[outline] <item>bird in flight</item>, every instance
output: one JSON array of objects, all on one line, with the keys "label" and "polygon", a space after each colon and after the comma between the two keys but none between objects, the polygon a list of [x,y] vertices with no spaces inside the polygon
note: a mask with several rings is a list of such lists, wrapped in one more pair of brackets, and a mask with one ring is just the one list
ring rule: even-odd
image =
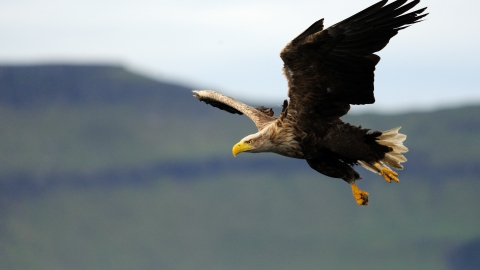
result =
[{"label": "bird in flight", "polygon": [[233,146],[232,152],[234,156],[243,152],[255,153],[270,152],[293,158],[305,159],[311,168],[329,177],[340,178],[350,184],[354,198],[359,205],[367,205],[369,193],[359,189],[355,182],[362,178],[352,167],[358,164],[371,171],[380,175],[388,182],[399,182],[398,174],[390,168],[403,169],[401,163],[407,161],[403,154],[409,150],[403,145],[406,135],[399,133],[399,127],[384,131],[373,131],[343,122],[340,118],[348,113],[351,105],[374,104],[374,69],[381,58],[375,53],[383,49],[398,32],[419,21],[429,14],[424,14],[425,8],[409,11],[421,1],[397,0],[387,5],[388,0],[383,0],[348,18],[325,29],[323,25],[323,19],[317,21],[286,45],[279,55],[284,62],[283,71],[287,81],[289,101],[285,100],[281,114],[275,117],[272,108],[249,106],[232,98],[210,90],[194,90],[194,96],[201,101],[228,112],[248,116],[256,125],[258,132],[245,137]]}]

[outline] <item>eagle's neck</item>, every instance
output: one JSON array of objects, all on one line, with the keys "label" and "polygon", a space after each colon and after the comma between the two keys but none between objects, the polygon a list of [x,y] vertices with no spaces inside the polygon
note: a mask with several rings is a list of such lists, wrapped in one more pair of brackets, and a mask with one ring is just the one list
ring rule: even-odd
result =
[{"label": "eagle's neck", "polygon": [[284,122],[279,126],[275,121],[267,126],[261,131],[265,140],[264,144],[268,147],[268,152],[273,152],[281,155],[290,157],[295,158],[303,158],[303,154],[300,146],[298,142],[295,138],[294,130],[293,126],[288,124]]}]

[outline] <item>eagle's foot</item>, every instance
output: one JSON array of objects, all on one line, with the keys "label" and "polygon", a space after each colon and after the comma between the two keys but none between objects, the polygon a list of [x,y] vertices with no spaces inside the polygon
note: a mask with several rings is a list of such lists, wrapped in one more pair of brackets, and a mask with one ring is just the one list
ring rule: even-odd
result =
[{"label": "eagle's foot", "polygon": [[351,184],[352,192],[352,193],[358,205],[368,205],[368,199],[369,193],[365,191],[359,189],[357,185],[354,183]]},{"label": "eagle's foot", "polygon": [[374,165],[375,167],[384,179],[389,183],[393,180],[394,181],[398,183],[399,181],[398,177],[397,179],[398,174],[389,168],[390,167],[380,165],[380,163],[375,163]]}]

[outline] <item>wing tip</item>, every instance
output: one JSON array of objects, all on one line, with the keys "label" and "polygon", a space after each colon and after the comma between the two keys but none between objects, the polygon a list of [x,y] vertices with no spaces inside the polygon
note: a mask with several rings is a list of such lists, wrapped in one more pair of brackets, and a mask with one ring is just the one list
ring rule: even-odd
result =
[{"label": "wing tip", "polygon": [[210,90],[192,90],[193,96],[198,99],[201,100],[204,98],[208,98],[209,94],[215,93],[214,91]]},{"label": "wing tip", "polygon": [[324,26],[323,21],[324,23],[324,18],[320,19],[315,22],[299,35],[295,38],[292,40],[292,44],[300,41],[315,33],[323,30]]}]

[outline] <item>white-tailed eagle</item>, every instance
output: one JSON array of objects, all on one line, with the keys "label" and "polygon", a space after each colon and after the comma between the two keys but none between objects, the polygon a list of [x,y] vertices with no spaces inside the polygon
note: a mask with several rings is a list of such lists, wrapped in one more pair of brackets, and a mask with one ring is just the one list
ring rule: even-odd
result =
[{"label": "white-tailed eagle", "polygon": [[359,205],[367,205],[369,193],[359,189],[355,182],[362,177],[351,167],[358,164],[375,173],[379,174],[388,182],[398,182],[397,173],[390,168],[403,169],[401,163],[407,160],[402,154],[408,150],[403,143],[407,136],[398,133],[399,127],[386,131],[372,131],[343,122],[340,117],[348,113],[351,104],[374,104],[374,69],[381,58],[374,53],[385,47],[393,36],[410,25],[418,22],[428,14],[422,14],[426,8],[406,13],[421,1],[397,0],[387,5],[387,0],[383,0],[356,14],[323,30],[323,19],[316,22],[285,46],[279,55],[284,62],[283,71],[288,83],[288,101],[284,101],[283,110],[279,116],[275,117],[271,109],[263,107],[254,108],[231,98],[210,90],[194,90],[194,96],[202,101],[231,113],[244,114],[250,118],[258,128],[258,132],[247,136],[232,147],[233,156],[243,152],[271,152],[294,158],[305,159],[311,168],[325,175],[336,178],[341,178],[351,185],[353,195]]}]

